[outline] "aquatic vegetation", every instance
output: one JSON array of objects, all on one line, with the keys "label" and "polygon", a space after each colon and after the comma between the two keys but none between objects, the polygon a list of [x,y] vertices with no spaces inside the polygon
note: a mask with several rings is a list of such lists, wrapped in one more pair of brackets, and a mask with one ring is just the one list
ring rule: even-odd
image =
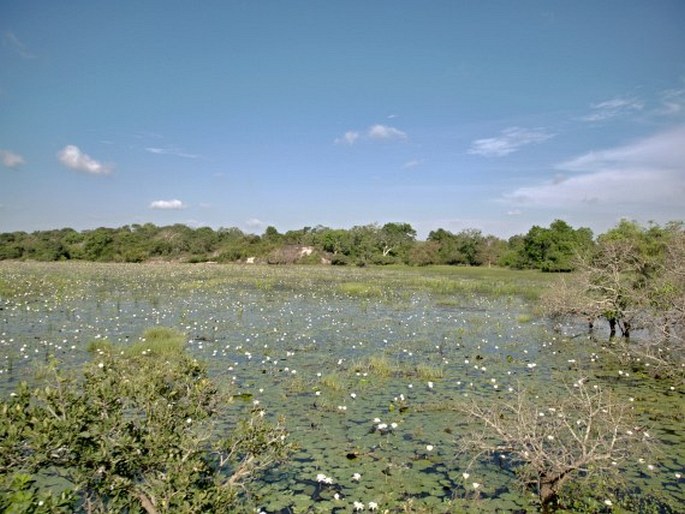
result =
[{"label": "aquatic vegetation", "polygon": [[[656,381],[634,362],[620,359],[620,347],[588,335],[585,321],[569,319],[555,326],[538,315],[532,298],[559,277],[532,272],[432,266],[418,268],[364,267],[126,264],[1,262],[0,283],[11,285],[11,292],[0,294],[0,388],[6,398],[21,380],[32,378],[35,368],[58,357],[62,371],[76,370],[85,363],[108,365],[103,355],[137,347],[128,357],[151,363],[166,361],[147,355],[168,346],[170,358],[179,349],[206,368],[206,376],[225,398],[218,427],[226,435],[246,410],[268,413],[267,420],[284,416],[295,450],[285,465],[272,468],[252,484],[254,504],[244,505],[246,511],[281,512],[352,512],[356,500],[369,512],[372,501],[380,512],[440,512],[535,511],[537,500],[521,489],[497,458],[480,460],[469,466],[470,456],[458,453],[459,441],[474,428],[456,405],[477,398],[487,406],[515,398],[519,386],[564,396],[555,383],[583,375],[632,407],[638,426],[648,426],[650,436],[667,447],[658,457],[626,462],[620,467],[628,489],[653,498],[654,505],[666,507],[684,502],[683,479],[685,460],[682,383],[672,379]],[[589,488],[580,493],[606,509],[605,499],[612,500],[614,509],[628,509],[631,501],[618,485],[609,489]],[[160,333],[160,349],[152,348],[149,328]],[[333,480],[333,485],[316,482],[319,472]],[[200,429],[197,416],[190,416],[192,429]],[[568,506],[569,490],[565,489],[560,500]]]}]

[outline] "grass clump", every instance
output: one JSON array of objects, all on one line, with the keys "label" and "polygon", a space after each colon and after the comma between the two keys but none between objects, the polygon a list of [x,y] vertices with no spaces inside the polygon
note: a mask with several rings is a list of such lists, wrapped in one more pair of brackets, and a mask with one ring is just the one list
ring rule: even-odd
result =
[{"label": "grass clump", "polygon": [[399,371],[397,366],[385,355],[374,355],[358,362],[353,368],[356,373],[367,373],[374,376],[384,378],[390,377]]},{"label": "grass clump", "polygon": [[87,352],[91,354],[100,353],[111,353],[113,349],[112,343],[107,339],[97,339],[89,342],[86,347]]},{"label": "grass clump", "polygon": [[418,378],[426,380],[438,379],[444,377],[444,370],[441,366],[437,366],[426,364],[420,364],[416,366],[416,373]]},{"label": "grass clump", "polygon": [[155,327],[146,330],[138,341],[131,344],[125,351],[129,356],[140,355],[147,355],[163,357],[177,356],[184,351],[185,343],[185,335],[179,331],[166,327]]},{"label": "grass clump", "polygon": [[392,375],[396,370],[396,368],[390,360],[385,356],[371,356],[368,361],[368,368],[370,372],[377,376],[384,377],[388,377]]},{"label": "grass clump", "polygon": [[350,296],[354,296],[364,298],[377,298],[383,296],[383,291],[379,286],[361,282],[345,282],[337,285],[337,290],[342,293]]},{"label": "grass clump", "polygon": [[335,373],[331,373],[326,375],[322,377],[321,382],[322,386],[333,391],[342,391],[344,386],[339,375]]}]

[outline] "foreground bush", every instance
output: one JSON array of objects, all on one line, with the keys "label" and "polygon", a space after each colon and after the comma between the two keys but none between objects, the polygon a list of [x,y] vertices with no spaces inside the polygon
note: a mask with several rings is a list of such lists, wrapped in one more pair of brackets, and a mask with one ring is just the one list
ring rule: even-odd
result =
[{"label": "foreground bush", "polygon": [[172,331],[156,329],[126,350],[105,344],[91,346],[95,357],[77,374],[67,374],[51,364],[38,379],[39,385],[32,390],[25,382],[5,401],[0,404],[0,509],[6,512],[130,512],[163,513],[227,512],[241,502],[241,493],[258,473],[284,459],[291,447],[282,424],[271,424],[264,417],[264,411],[256,411],[248,418],[233,424],[219,433],[218,424],[227,399],[209,378],[204,367],[185,353],[178,343],[182,336]]}]

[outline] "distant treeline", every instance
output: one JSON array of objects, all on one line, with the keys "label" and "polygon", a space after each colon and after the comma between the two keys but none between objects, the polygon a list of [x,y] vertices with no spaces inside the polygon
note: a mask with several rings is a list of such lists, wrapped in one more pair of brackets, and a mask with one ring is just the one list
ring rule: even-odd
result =
[{"label": "distant treeline", "polygon": [[321,226],[304,228],[281,233],[270,225],[261,236],[245,233],[237,228],[191,228],[185,225],[157,226],[151,223],[129,225],[118,228],[99,228],[80,232],[70,228],[31,232],[0,233],[0,259],[51,261],[76,260],[111,262],[179,261],[184,262],[262,262],[274,264],[305,263],[327,263],[335,265],[399,264],[418,265],[439,264],[481,266],[496,265],[522,269],[539,269],[545,271],[572,271],[576,257],[592,250],[594,244],[593,233],[589,228],[574,228],[564,221],[556,220],[547,228],[534,226],[524,235],[518,235],[505,240],[470,229],[455,233],[442,229],[432,231],[424,242],[417,240],[414,228],[408,223],[375,224],[338,229]]}]

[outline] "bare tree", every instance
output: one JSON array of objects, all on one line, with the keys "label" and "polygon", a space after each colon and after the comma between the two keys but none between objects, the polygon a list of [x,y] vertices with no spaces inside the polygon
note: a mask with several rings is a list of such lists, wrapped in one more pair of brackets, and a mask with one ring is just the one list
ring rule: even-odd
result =
[{"label": "bare tree", "polygon": [[471,464],[485,455],[498,455],[506,460],[526,487],[535,490],[545,513],[554,510],[563,487],[571,479],[582,477],[590,479],[617,473],[621,463],[649,451],[650,443],[648,432],[637,425],[631,406],[596,385],[591,385],[584,379],[579,379],[571,386],[567,386],[564,396],[544,401],[520,387],[510,398],[494,402],[484,402],[473,399],[459,408],[482,428],[460,441],[460,450],[473,455]]}]

